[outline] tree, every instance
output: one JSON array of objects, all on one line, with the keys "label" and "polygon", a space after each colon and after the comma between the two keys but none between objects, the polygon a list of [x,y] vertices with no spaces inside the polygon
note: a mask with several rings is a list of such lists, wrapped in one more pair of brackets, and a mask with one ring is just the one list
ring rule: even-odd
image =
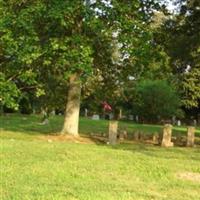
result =
[{"label": "tree", "polygon": [[[80,106],[81,87],[82,83],[86,81],[88,76],[93,76],[99,72],[103,78],[105,87],[111,86],[112,90],[120,82],[127,80],[130,75],[135,74],[147,65],[151,46],[152,35],[148,25],[152,14],[153,1],[125,0],[127,1],[115,0],[106,2],[101,0],[91,1],[76,0],[78,1],[64,0],[59,1],[55,0],[50,1],[42,0],[31,1],[25,0],[10,0],[1,2],[0,8],[2,12],[0,21],[1,35],[0,43],[2,48],[1,53],[3,72],[7,80],[12,81],[19,89],[22,82],[27,87],[33,87],[40,95],[43,91],[40,89],[45,83],[48,84],[47,80],[40,80],[45,70],[53,76],[67,81],[66,87],[68,88],[64,125],[62,131],[64,134],[68,133],[74,135],[78,135],[78,122]],[[119,63],[112,58],[115,51],[114,39],[118,46],[120,54]]]},{"label": "tree", "polygon": [[172,13],[170,17],[162,24],[155,35],[155,39],[156,43],[162,46],[169,57],[169,61],[174,77],[174,82],[176,86],[180,92],[182,97],[182,102],[185,108],[190,109],[199,107],[200,91],[200,59],[199,55],[200,51],[200,30],[199,26],[200,20],[200,12],[199,8],[200,4],[200,1],[196,0],[177,0],[178,5],[176,13]]},{"label": "tree", "polygon": [[168,119],[173,116],[178,114],[180,106],[180,101],[179,97],[173,87],[169,85],[166,81],[162,80],[145,80],[140,82],[136,85],[135,94],[135,99],[133,103],[133,108],[138,115],[149,122],[156,122],[160,119]]},{"label": "tree", "polygon": [[1,111],[3,111],[3,106],[5,106],[9,108],[12,108],[17,109],[18,107],[18,103],[17,105],[16,100],[19,96],[19,91],[15,84],[14,84],[11,82],[5,80],[5,77],[3,73],[0,73],[0,103]]}]

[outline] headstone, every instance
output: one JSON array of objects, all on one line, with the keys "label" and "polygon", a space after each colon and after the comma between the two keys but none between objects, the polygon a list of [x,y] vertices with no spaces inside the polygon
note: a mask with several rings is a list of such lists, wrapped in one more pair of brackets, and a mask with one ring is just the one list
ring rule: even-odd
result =
[{"label": "headstone", "polygon": [[46,118],[39,124],[41,125],[45,125],[49,124],[49,120]]},{"label": "headstone", "polygon": [[47,120],[46,118],[43,122],[43,124],[48,124],[49,122],[48,118]]},{"label": "headstone", "polygon": [[144,139],[144,133],[140,131],[139,134],[139,138],[142,142]]},{"label": "headstone", "polygon": [[88,115],[88,109],[86,107],[84,111],[84,116],[87,117]]},{"label": "headstone", "polygon": [[139,132],[137,130],[134,134],[134,140],[137,140],[135,141],[139,140]]},{"label": "headstone", "polygon": [[128,136],[128,134],[126,130],[124,130],[123,133],[124,138],[127,138]]},{"label": "headstone", "polygon": [[182,143],[182,139],[183,139],[181,134],[177,134],[176,138],[176,142],[179,144]]},{"label": "headstone", "polygon": [[177,126],[181,126],[181,121],[179,119],[177,122]]},{"label": "headstone", "polygon": [[173,116],[172,119],[172,124],[175,125],[176,123],[176,116]]},{"label": "headstone", "polygon": [[129,115],[129,120],[133,121],[134,120],[134,116],[133,115]]},{"label": "headstone", "polygon": [[118,121],[110,121],[109,124],[109,144],[113,145],[116,144],[117,140],[117,135],[118,125]]},{"label": "headstone", "polygon": [[163,129],[163,135],[161,145],[163,147],[170,147],[174,146],[173,142],[171,142],[172,132],[172,125],[168,124],[166,124]]},{"label": "headstone", "polygon": [[120,131],[119,136],[119,140],[122,141],[124,140],[124,135],[123,131]]},{"label": "headstone", "polygon": [[55,116],[56,113],[54,109],[51,113],[51,115]]},{"label": "headstone", "polygon": [[119,119],[123,118],[122,117],[122,109],[119,109]]},{"label": "headstone", "polygon": [[111,121],[114,117],[113,113],[110,113],[109,116],[109,118]]},{"label": "headstone", "polygon": [[195,132],[195,127],[188,127],[187,132],[187,147],[193,147],[194,146]]},{"label": "headstone", "polygon": [[46,113],[45,109],[42,109],[41,112],[41,114],[45,116],[46,114]]},{"label": "headstone", "polygon": [[152,139],[154,143],[159,143],[159,134],[155,132],[153,135],[153,138]]},{"label": "headstone", "polygon": [[136,122],[139,122],[139,119],[138,114],[135,119],[136,119]]},{"label": "headstone", "polygon": [[100,119],[99,115],[95,114],[92,116],[92,120],[99,120]]}]

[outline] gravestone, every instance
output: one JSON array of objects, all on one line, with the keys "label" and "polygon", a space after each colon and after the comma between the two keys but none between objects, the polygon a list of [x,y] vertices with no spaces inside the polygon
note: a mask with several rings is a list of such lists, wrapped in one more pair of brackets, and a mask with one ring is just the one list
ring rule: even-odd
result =
[{"label": "gravestone", "polygon": [[187,132],[187,145],[186,143],[187,147],[193,147],[194,146],[195,134],[195,127],[188,127]]},{"label": "gravestone", "polygon": [[177,122],[177,126],[181,126],[181,121],[179,119]]},{"label": "gravestone", "polygon": [[46,118],[40,123],[38,124],[42,125],[46,125],[49,124],[49,120]]},{"label": "gravestone", "polygon": [[112,113],[109,114],[109,118],[111,121],[114,117],[114,114]]},{"label": "gravestone", "polygon": [[52,110],[51,115],[55,116],[56,114],[55,110]]},{"label": "gravestone", "polygon": [[153,136],[152,139],[154,143],[159,143],[159,135],[156,131],[154,134],[153,132]]},{"label": "gravestone", "polygon": [[128,116],[129,120],[133,121],[134,120],[134,116],[132,115],[130,115]]},{"label": "gravestone", "polygon": [[99,115],[95,114],[92,116],[92,120],[99,120],[100,119]]},{"label": "gravestone", "polygon": [[183,139],[182,135],[181,134],[177,134],[176,138],[176,142],[179,144],[181,144]]},{"label": "gravestone", "polygon": [[134,139],[135,141],[139,140],[139,132],[137,130],[134,134]]},{"label": "gravestone", "polygon": [[172,118],[172,124],[175,125],[176,123],[176,117],[174,115]]},{"label": "gravestone", "polygon": [[122,109],[119,109],[119,119],[122,119]]},{"label": "gravestone", "polygon": [[118,125],[118,121],[110,121],[109,124],[109,144],[113,145],[116,144],[117,140],[117,135]]},{"label": "gravestone", "polygon": [[139,133],[139,138],[142,142],[144,140],[145,136],[145,135],[141,130]]},{"label": "gravestone", "polygon": [[138,114],[135,118],[135,119],[138,124],[139,120],[139,118]]},{"label": "gravestone", "polygon": [[193,125],[196,126],[197,126],[197,120],[195,118],[193,121]]},{"label": "gravestone", "polygon": [[124,130],[123,133],[123,137],[126,139],[128,136],[128,134],[126,130]]},{"label": "gravestone", "polygon": [[120,131],[119,136],[119,140],[122,141],[124,140],[124,135],[123,131]]},{"label": "gravestone", "polygon": [[172,125],[170,124],[166,124],[163,129],[163,135],[161,145],[163,147],[170,147],[174,146],[173,142],[171,142],[172,132]]},{"label": "gravestone", "polygon": [[84,110],[84,116],[87,117],[88,117],[88,109],[86,107]]}]

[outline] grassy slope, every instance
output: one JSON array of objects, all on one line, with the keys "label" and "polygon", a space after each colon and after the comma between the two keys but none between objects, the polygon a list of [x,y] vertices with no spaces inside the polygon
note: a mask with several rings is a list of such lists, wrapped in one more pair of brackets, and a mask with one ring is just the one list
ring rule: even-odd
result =
[{"label": "grassy slope", "polygon": [[[12,117],[1,118],[1,124],[4,128],[1,132],[1,169],[0,187],[1,191],[0,196],[2,200],[64,200],[68,199],[99,200],[97,199],[110,200],[167,200],[200,200],[200,182],[180,179],[177,174],[184,172],[189,172],[200,173],[200,149],[179,148],[177,147],[168,149],[142,144],[123,144],[113,147],[105,145],[85,144],[79,144],[63,142],[57,142],[49,143],[45,141],[36,140],[36,136],[42,134],[47,134],[58,131],[62,125],[62,121],[61,117],[51,118],[51,125],[42,126],[37,124],[39,119],[35,116],[31,116],[26,120],[18,116]],[[81,118],[80,127],[82,133],[95,132],[102,132],[106,131],[107,125],[107,121],[93,121]],[[160,128],[156,126],[138,126],[142,130],[154,131]],[[138,128],[136,125],[122,123],[121,126],[125,126],[129,131]]]},{"label": "grassy slope", "polygon": [[[40,117],[32,115],[30,116],[13,115],[9,115],[5,117],[0,117],[1,123],[1,127],[2,127],[4,131],[3,135],[0,136],[3,137],[8,137],[10,138],[12,134],[14,138],[17,137],[21,137],[26,139],[35,135],[42,134],[53,134],[57,133],[61,130],[63,121],[63,116],[58,116],[52,117],[50,118],[50,122],[49,124],[44,126],[38,124],[40,121]],[[80,133],[82,134],[97,133],[107,133],[108,127],[108,121],[106,120],[101,120],[97,121],[89,119],[84,118],[80,118]],[[156,132],[161,132],[162,130],[162,126],[156,125],[139,124],[135,124],[131,122],[120,122],[120,129],[127,130],[129,134],[131,134],[135,131],[138,130],[142,131],[147,134],[153,133]],[[173,133],[174,135],[179,134],[186,135],[186,127],[174,127],[173,129]],[[200,137],[200,129],[199,127],[196,131],[196,135]],[[16,134],[17,131],[20,134]],[[6,134],[4,134],[5,132],[6,130]]]}]

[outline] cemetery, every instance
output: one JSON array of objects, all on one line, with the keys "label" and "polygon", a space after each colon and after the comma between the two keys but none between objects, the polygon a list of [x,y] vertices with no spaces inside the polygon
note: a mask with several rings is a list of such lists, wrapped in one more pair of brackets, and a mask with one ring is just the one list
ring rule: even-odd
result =
[{"label": "cemetery", "polygon": [[200,200],[200,12],[200,0],[0,0],[0,200]]},{"label": "cemetery", "polygon": [[39,125],[38,122],[41,116],[27,116],[11,114],[0,118],[3,129],[1,129],[1,176],[0,183],[2,190],[1,196],[5,199],[42,199],[88,199],[92,197],[96,199],[149,199],[149,197],[160,199],[168,198],[176,200],[179,200],[182,193],[186,195],[181,199],[199,199],[199,174],[200,162],[199,157],[200,149],[200,128],[196,127],[183,127],[167,125],[165,126],[138,124],[123,121],[115,122],[104,120],[93,120],[89,118],[80,118],[80,134],[79,138],[74,139],[68,136],[60,136],[56,134],[62,124],[62,116],[51,116],[49,119],[49,124]]}]

